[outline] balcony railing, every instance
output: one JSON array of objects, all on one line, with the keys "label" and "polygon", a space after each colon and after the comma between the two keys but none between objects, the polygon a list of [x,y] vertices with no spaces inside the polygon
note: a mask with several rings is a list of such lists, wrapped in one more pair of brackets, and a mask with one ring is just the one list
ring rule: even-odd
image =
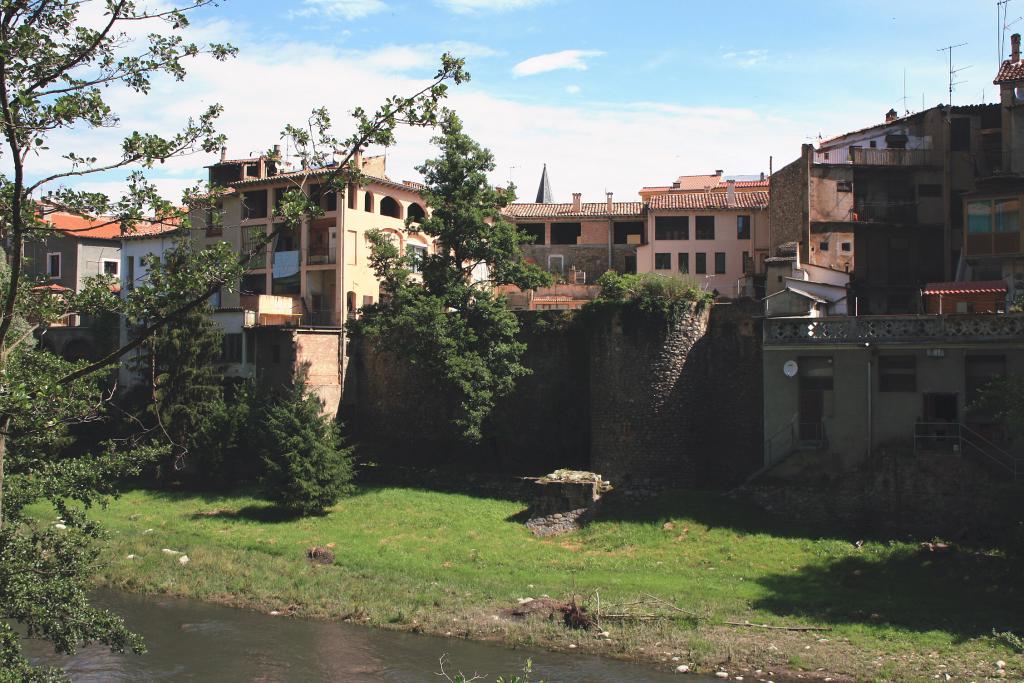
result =
[{"label": "balcony railing", "polygon": [[871,342],[1002,341],[1019,340],[1024,334],[1024,314],[966,314],[962,315],[917,315],[810,318],[777,318],[764,320],[764,345],[862,344]]},{"label": "balcony railing", "polygon": [[337,263],[337,247],[319,247],[316,246],[305,249],[305,265],[316,265],[333,264]]},{"label": "balcony railing", "polygon": [[902,167],[925,166],[937,166],[942,164],[942,158],[938,150],[930,149],[886,149],[854,146],[814,152],[813,162],[817,164],[845,164],[865,166],[897,166]]}]

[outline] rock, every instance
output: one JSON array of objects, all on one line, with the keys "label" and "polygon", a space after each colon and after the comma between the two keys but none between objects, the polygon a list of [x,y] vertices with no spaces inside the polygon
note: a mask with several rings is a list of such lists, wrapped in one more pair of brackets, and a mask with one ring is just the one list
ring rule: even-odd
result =
[{"label": "rock", "polygon": [[1005,661],[1001,660],[997,660],[999,661],[995,662],[995,666],[999,669],[1005,669],[1006,665]]},{"label": "rock", "polygon": [[273,610],[269,612],[269,615],[273,616],[277,616],[281,614],[280,612],[276,610]]},{"label": "rock", "polygon": [[64,530],[67,528],[65,524],[61,523],[56,523],[55,525],[54,523],[54,528],[60,530]]},{"label": "rock", "polygon": [[576,649],[578,645],[570,643],[568,646],[569,649]]},{"label": "rock", "polygon": [[680,657],[676,656],[672,656],[674,657],[671,657],[671,661],[676,662],[680,660]]},{"label": "rock", "polygon": [[519,605],[524,605],[533,602],[534,599],[531,597],[528,597],[524,598],[520,598],[517,600]]},{"label": "rock", "polygon": [[178,559],[179,564],[183,566],[189,563],[190,559],[188,556],[183,554]]},{"label": "rock", "polygon": [[138,558],[136,557],[138,556],[134,554],[130,554],[126,556],[126,559],[130,559],[129,560]]},{"label": "rock", "polygon": [[682,664],[682,665],[677,666],[675,670],[679,673],[687,673],[690,671],[690,667],[686,664]]},{"label": "rock", "polygon": [[326,547],[315,546],[307,549],[306,554],[308,559],[316,563],[327,565],[334,563],[335,557],[333,551]]},{"label": "rock", "polygon": [[153,532],[154,530],[151,528],[145,530],[141,533],[145,534],[148,534]]},{"label": "rock", "polygon": [[179,551],[167,548],[163,548],[162,551],[164,554],[173,555],[180,555],[183,554]]},{"label": "rock", "polygon": [[722,679],[728,679],[729,675],[728,672],[724,671],[718,671],[714,673],[716,677]]}]

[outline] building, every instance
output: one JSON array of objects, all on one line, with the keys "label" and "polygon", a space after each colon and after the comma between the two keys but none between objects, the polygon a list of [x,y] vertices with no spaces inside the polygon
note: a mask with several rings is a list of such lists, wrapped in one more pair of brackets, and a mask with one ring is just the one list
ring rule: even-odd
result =
[{"label": "building", "polygon": [[646,202],[644,233],[637,255],[638,271],[682,275],[695,279],[703,288],[729,298],[754,294],[748,276],[763,272],[763,262],[768,253],[768,180],[739,182],[732,180],[722,181],[720,171],[710,176],[682,176],[670,187],[646,187],[640,191]]},{"label": "building", "polygon": [[[637,251],[644,239],[644,209],[641,202],[614,202],[612,193],[607,193],[605,202],[583,202],[581,193],[574,193],[572,203],[513,203],[505,208],[504,215],[522,230],[534,236],[534,243],[522,246],[525,259],[554,274],[563,281],[572,284],[593,284],[605,271],[612,270],[629,273],[637,272]],[[545,169],[540,196],[551,196],[543,193],[548,178]]]},{"label": "building", "polygon": [[765,466],[777,466],[794,454],[804,452],[801,468],[815,467],[838,472],[861,465],[878,446],[898,442],[918,450],[948,450],[974,456],[1005,473],[1018,471],[1024,448],[993,416],[972,407],[980,388],[994,378],[1024,373],[1024,314],[979,314],[971,315],[907,315],[826,317],[810,321],[806,318],[777,318],[764,320],[763,347]]},{"label": "building", "polygon": [[867,314],[905,313],[922,311],[921,290],[927,283],[956,280],[964,238],[964,199],[975,190],[979,179],[991,176],[1002,168],[1000,107],[994,104],[959,107],[940,106],[902,117],[890,109],[882,123],[826,140],[816,148],[805,144],[799,159],[774,173],[771,179],[770,240],[772,251],[784,243],[797,242],[802,263],[851,272],[851,311]]},{"label": "building", "polygon": [[81,291],[87,278],[103,274],[118,279],[120,272],[120,240],[122,232],[120,221],[107,217],[89,218],[58,210],[44,203],[40,205],[41,218],[52,230],[43,239],[26,241],[23,250],[25,261],[25,273],[29,278],[48,284],[55,284],[75,292]]},{"label": "building", "polygon": [[346,362],[344,327],[346,319],[357,315],[359,308],[380,300],[380,285],[371,267],[367,231],[376,228],[388,233],[403,253],[425,253],[436,248],[426,236],[405,231],[406,219],[424,218],[428,211],[420,195],[421,185],[409,181],[397,182],[387,178],[384,158],[355,155],[354,161],[369,179],[365,186],[349,188],[343,195],[326,189],[323,184],[336,167],[285,172],[269,157],[227,159],[223,150],[221,160],[209,167],[209,185],[227,188],[214,211],[192,211],[193,237],[201,248],[227,241],[240,255],[253,252],[260,239],[281,227],[282,220],[275,210],[287,190],[300,189],[320,202],[323,216],[304,220],[298,228],[281,232],[268,247],[255,253],[236,292],[224,291],[215,303],[215,316],[229,339],[240,339],[229,357],[253,368],[239,374],[260,374],[270,377],[290,377],[302,367],[308,372],[310,388],[323,399],[328,412],[337,412]]}]

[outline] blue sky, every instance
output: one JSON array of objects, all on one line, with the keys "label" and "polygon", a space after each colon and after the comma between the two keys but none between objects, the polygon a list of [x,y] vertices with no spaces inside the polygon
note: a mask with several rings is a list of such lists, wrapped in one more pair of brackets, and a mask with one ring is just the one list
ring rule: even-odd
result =
[{"label": "blue sky", "polygon": [[[431,73],[437,56],[447,48],[466,57],[473,82],[454,89],[450,104],[464,117],[468,130],[497,155],[496,181],[515,180],[524,196],[533,196],[543,162],[548,164],[557,200],[581,190],[585,200],[601,201],[607,189],[619,200],[634,200],[640,186],[669,183],[675,176],[724,169],[728,175],[767,172],[771,155],[777,168],[797,157],[801,143],[879,122],[891,106],[903,111],[904,74],[910,112],[947,100],[947,62],[938,48],[953,43],[969,43],[954,52],[955,65],[969,67],[959,74],[954,104],[996,101],[997,27],[994,0],[892,0],[733,2],[566,0],[231,0],[195,15],[193,32],[198,40],[228,40],[241,48],[240,57],[227,65],[199,62],[185,84],[160,83],[151,98],[117,97],[125,128],[171,130],[175,122],[215,100],[227,108],[220,127],[229,137],[229,154],[239,156],[274,145],[284,122],[302,122],[313,106],[328,105],[344,134],[347,111],[358,105],[371,108],[389,94],[407,93]],[[389,176],[415,180],[414,166],[432,153],[426,133],[400,132],[398,145],[388,150]],[[170,163],[152,173],[171,194],[201,178],[209,158],[192,157]],[[90,188],[115,191],[121,177],[109,176],[90,182]],[[78,133],[60,140],[80,153],[87,138]],[[1024,15],[1024,0],[1011,0],[1009,19]],[[115,139],[105,131],[99,138],[103,145]],[[1024,19],[1012,27],[1024,31]]]}]

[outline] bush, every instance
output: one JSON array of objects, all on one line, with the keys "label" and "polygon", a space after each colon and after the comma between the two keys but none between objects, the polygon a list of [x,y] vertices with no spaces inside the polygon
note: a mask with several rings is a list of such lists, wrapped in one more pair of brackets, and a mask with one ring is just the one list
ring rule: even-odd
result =
[{"label": "bush", "polygon": [[701,289],[696,282],[688,278],[667,276],[652,273],[630,274],[623,274],[608,270],[596,282],[601,288],[601,293],[594,303],[598,306],[609,303],[630,305],[647,314],[656,315],[667,321],[674,321],[693,303],[703,306],[713,300],[713,294]]},{"label": "bush", "polygon": [[338,427],[335,423],[322,415],[322,402],[314,396],[307,395],[304,378],[298,377],[290,388],[280,393],[263,411],[258,429],[260,455],[264,465],[263,484],[268,497],[290,511],[303,515],[319,514],[334,504],[344,495],[351,492],[353,472],[350,449],[343,448]]}]

